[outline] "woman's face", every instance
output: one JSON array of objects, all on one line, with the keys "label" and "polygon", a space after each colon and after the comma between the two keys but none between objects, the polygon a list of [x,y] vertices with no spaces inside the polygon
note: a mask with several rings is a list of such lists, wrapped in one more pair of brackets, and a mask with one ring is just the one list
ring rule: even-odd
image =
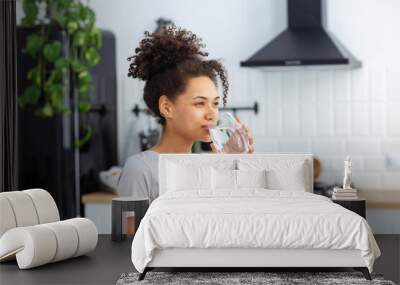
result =
[{"label": "woman's face", "polygon": [[219,98],[216,86],[210,78],[206,76],[198,76],[190,79],[187,84],[186,89],[183,93],[178,96],[173,105],[173,115],[169,122],[174,131],[189,140],[196,141],[210,142],[211,140],[208,129],[208,127],[215,125],[219,116]]}]

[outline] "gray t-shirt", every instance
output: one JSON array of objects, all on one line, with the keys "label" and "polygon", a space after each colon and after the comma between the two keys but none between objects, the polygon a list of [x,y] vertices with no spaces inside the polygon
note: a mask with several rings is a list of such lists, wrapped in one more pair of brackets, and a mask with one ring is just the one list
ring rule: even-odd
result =
[{"label": "gray t-shirt", "polygon": [[147,150],[130,156],[125,164],[120,177],[117,188],[117,192],[119,196],[128,196],[134,199],[149,199],[150,202],[157,198],[159,194],[158,171],[158,153],[151,150]]}]

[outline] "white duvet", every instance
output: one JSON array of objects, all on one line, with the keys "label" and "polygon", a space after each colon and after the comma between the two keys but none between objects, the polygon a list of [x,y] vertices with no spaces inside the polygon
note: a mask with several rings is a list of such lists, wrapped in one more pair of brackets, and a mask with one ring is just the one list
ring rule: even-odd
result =
[{"label": "white duvet", "polygon": [[367,267],[372,272],[374,260],[380,256],[380,252],[369,226],[365,219],[354,213],[334,203],[326,197],[305,192],[253,189],[242,190],[238,191],[221,191],[214,193],[191,191],[170,192],[159,197],[153,202],[142,220],[132,243],[132,261],[136,269],[141,273],[152,258],[155,249],[176,248],[264,248],[339,249],[359,249]]}]

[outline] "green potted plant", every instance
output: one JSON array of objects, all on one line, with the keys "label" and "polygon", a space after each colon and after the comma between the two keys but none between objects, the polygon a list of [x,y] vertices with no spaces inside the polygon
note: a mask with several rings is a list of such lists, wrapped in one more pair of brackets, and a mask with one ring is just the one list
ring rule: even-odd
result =
[{"label": "green potted plant", "polygon": [[[32,31],[26,39],[25,51],[34,59],[36,65],[27,72],[27,77],[30,83],[18,99],[19,107],[32,109],[34,115],[45,118],[49,118],[59,114],[71,115],[72,111],[76,113],[88,113],[91,109],[91,81],[90,68],[96,65],[100,60],[99,50],[102,44],[101,32],[95,25],[95,13],[85,4],[78,0],[23,0],[22,5],[24,13],[21,24],[24,28],[28,28]],[[76,136],[74,142],[75,148],[81,148],[90,140],[92,133],[91,127],[87,125],[82,128],[84,130],[83,134]],[[62,46],[61,41],[49,39],[49,30],[56,28],[66,34],[68,46]],[[63,101],[63,92],[66,87],[65,77],[71,89],[74,111],[66,107]],[[67,49],[67,53],[62,53],[62,49]]]}]

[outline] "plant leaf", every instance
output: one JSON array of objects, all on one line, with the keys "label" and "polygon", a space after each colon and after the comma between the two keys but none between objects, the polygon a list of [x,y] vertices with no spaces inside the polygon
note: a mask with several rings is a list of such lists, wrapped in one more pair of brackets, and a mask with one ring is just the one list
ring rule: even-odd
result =
[{"label": "plant leaf", "polygon": [[69,6],[70,6],[71,0],[59,0],[55,1],[55,2],[57,6],[57,9],[64,11],[64,10],[68,10]]},{"label": "plant leaf", "polygon": [[78,28],[78,23],[75,21],[70,21],[72,22],[68,22],[67,25],[67,29],[69,34],[73,34]]},{"label": "plant leaf", "polygon": [[23,0],[22,5],[24,16],[21,22],[22,25],[26,27],[28,27],[34,25],[38,15],[38,9],[37,4],[35,1],[29,0]]},{"label": "plant leaf", "polygon": [[49,103],[46,103],[44,106],[36,111],[35,114],[41,117],[52,117],[54,115],[54,111],[52,107]]},{"label": "plant leaf", "polygon": [[62,75],[66,75],[67,74],[70,63],[70,60],[66,58],[58,58],[57,60],[56,58],[55,64],[54,64],[57,71],[60,72],[62,78]]},{"label": "plant leaf", "polygon": [[100,59],[100,56],[98,52],[95,48],[92,47],[88,49],[84,52],[84,55],[85,59],[90,66],[93,66],[99,63]]},{"label": "plant leaf", "polygon": [[81,101],[80,103],[79,101],[78,109],[79,107],[79,112],[86,113],[89,111],[90,111],[91,107],[91,106],[90,102],[85,101]]},{"label": "plant leaf", "polygon": [[67,20],[65,16],[63,15],[58,15],[53,19],[63,28],[67,27],[66,26]]},{"label": "plant leaf", "polygon": [[88,83],[91,81],[91,77],[90,73],[86,70],[82,71],[78,74],[79,83],[80,82],[81,84]]},{"label": "plant leaf", "polygon": [[94,27],[90,33],[91,40],[91,44],[97,49],[100,49],[102,45],[102,35],[99,29],[95,28]]},{"label": "plant leaf", "polygon": [[27,78],[33,82],[37,87],[41,87],[41,73],[39,71],[39,66],[38,66],[29,70],[27,74]]},{"label": "plant leaf", "polygon": [[70,63],[70,60],[66,58],[58,58],[55,62],[55,67],[60,69],[64,68],[68,68]]},{"label": "plant leaf", "polygon": [[81,31],[78,31],[74,34],[73,39],[73,46],[76,47],[81,47],[85,45],[87,41],[86,38],[86,33]]},{"label": "plant leaf", "polygon": [[62,79],[63,71],[63,70],[59,68],[54,68],[56,69],[51,70],[50,75],[48,78],[48,79],[45,84],[47,85],[52,84],[56,82],[58,82]]},{"label": "plant leaf", "polygon": [[44,38],[41,36],[37,34],[30,34],[27,38],[26,44],[27,52],[34,58],[36,58],[37,55],[41,50],[43,46],[44,42]]},{"label": "plant leaf", "polygon": [[50,101],[53,108],[57,111],[62,111],[63,107],[64,107],[62,93],[63,89],[61,84],[53,84],[49,86],[48,90],[50,97]]},{"label": "plant leaf", "polygon": [[49,62],[53,62],[58,58],[60,57],[61,47],[61,43],[58,41],[53,41],[52,43],[46,44],[44,48],[43,53],[45,57]]},{"label": "plant leaf", "polygon": [[90,84],[88,83],[81,83],[79,87],[79,93],[81,96],[85,96],[89,94],[90,86]]},{"label": "plant leaf", "polygon": [[33,85],[31,85],[26,88],[23,94],[23,95],[18,97],[18,102],[21,107],[24,107],[28,105],[35,105],[38,101],[40,97],[41,93],[39,88],[37,86]]},{"label": "plant leaf", "polygon": [[89,142],[93,135],[93,129],[89,126],[88,125],[85,129],[85,133],[83,137],[80,139],[76,140],[74,144],[75,146],[75,148],[79,148],[79,149],[83,147],[83,146]]},{"label": "plant leaf", "polygon": [[71,62],[72,70],[77,73],[86,72],[84,71],[88,72],[87,71],[86,65],[85,67],[81,62],[76,59],[73,59]]}]

